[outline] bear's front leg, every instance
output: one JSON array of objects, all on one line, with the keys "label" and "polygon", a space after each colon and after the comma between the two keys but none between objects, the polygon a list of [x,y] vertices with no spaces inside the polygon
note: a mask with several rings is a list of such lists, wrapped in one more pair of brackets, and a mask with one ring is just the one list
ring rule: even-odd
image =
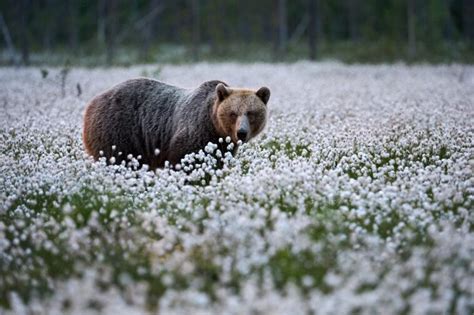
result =
[{"label": "bear's front leg", "polygon": [[182,158],[184,158],[185,155],[193,152],[191,147],[189,143],[190,141],[187,128],[183,128],[176,133],[171,140],[169,149],[168,158],[169,163],[173,166],[180,163]]}]

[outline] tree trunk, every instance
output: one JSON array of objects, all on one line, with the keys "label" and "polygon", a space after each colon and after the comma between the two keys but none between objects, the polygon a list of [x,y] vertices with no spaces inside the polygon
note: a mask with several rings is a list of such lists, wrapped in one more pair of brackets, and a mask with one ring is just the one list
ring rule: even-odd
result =
[{"label": "tree trunk", "polygon": [[[141,48],[141,58],[146,61],[150,58],[149,53],[150,47],[156,35],[156,31],[159,18],[158,19],[158,14],[153,15],[144,28],[143,33],[144,36]],[[159,10],[161,0],[150,0],[148,12],[153,12]]]},{"label": "tree trunk", "polygon": [[443,16],[443,29],[442,31],[443,35],[443,39],[447,40],[450,45],[452,45],[452,42],[454,38],[455,30],[455,26],[449,8],[450,10],[450,1],[448,0],[444,0],[443,3],[443,9],[445,12]]},{"label": "tree trunk", "polygon": [[317,55],[318,28],[319,5],[319,0],[309,0],[308,6],[309,16],[308,34],[309,52],[309,60],[315,60]]},{"label": "tree trunk", "polygon": [[29,38],[28,25],[28,19],[31,6],[31,2],[28,0],[19,0],[18,10],[19,18],[19,26],[20,44],[22,63],[24,65],[29,65],[30,59],[29,60],[30,54]]},{"label": "tree trunk", "polygon": [[348,14],[348,18],[349,34],[350,40],[355,41],[357,41],[359,38],[358,19],[359,21],[359,5],[358,0],[348,0],[348,8],[347,6]]},{"label": "tree trunk", "polygon": [[472,43],[474,43],[474,1],[472,0],[463,0],[463,24],[464,34],[467,39]]},{"label": "tree trunk", "polygon": [[279,57],[283,57],[286,55],[287,49],[288,32],[287,17],[287,1],[285,0],[278,0],[278,53]]},{"label": "tree trunk", "polygon": [[407,24],[408,34],[409,55],[411,58],[415,57],[416,53],[416,19],[415,4],[415,0],[407,0],[407,20],[408,26]]},{"label": "tree trunk", "polygon": [[103,47],[105,42],[105,32],[107,20],[106,10],[107,6],[107,0],[98,0],[97,5],[97,39],[98,45],[99,47]]},{"label": "tree trunk", "polygon": [[79,46],[79,19],[78,14],[79,16],[78,3],[74,0],[67,0],[67,8],[69,19],[68,23],[69,25],[68,27],[69,47],[72,53],[77,53]]},{"label": "tree trunk", "polygon": [[13,43],[10,32],[2,13],[0,11],[0,27],[2,31],[2,34],[4,38],[7,49],[10,55],[10,62],[13,64],[17,64],[16,51],[16,50]]},{"label": "tree trunk", "polygon": [[106,0],[106,16],[105,33],[106,55],[106,63],[110,66],[113,62],[115,54],[115,37],[116,33],[117,5],[117,0]]},{"label": "tree trunk", "polygon": [[191,4],[192,26],[192,57],[195,62],[199,60],[199,53],[200,35],[199,4],[199,0],[191,0]]},{"label": "tree trunk", "polygon": [[42,34],[43,36],[42,41],[43,49],[49,53],[53,50],[53,44],[56,38],[57,22],[57,11],[53,9],[57,7],[53,0],[46,0],[45,5],[51,12],[45,20],[43,20],[43,25]]},{"label": "tree trunk", "polygon": [[220,15],[221,13],[226,11],[226,2],[219,0],[213,0],[208,7],[210,9],[207,14],[208,31],[210,48],[213,53],[219,56],[225,53],[225,47],[223,40],[227,31],[225,22]]}]

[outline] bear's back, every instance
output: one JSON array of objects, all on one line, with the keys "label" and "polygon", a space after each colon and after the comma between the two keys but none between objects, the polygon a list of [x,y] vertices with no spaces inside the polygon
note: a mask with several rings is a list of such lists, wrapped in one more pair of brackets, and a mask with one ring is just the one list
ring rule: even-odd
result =
[{"label": "bear's back", "polygon": [[223,82],[215,80],[205,82],[195,89],[185,89],[147,78],[139,78],[126,81],[95,97],[89,104],[85,112],[83,138],[86,151],[96,159],[104,155],[110,163],[119,163],[127,159],[127,155],[141,156],[140,162],[149,165],[154,168],[163,166],[165,159],[176,164],[187,153],[196,152],[201,149],[209,142],[217,142],[219,137],[215,129],[211,114],[216,97],[216,86],[220,83],[227,85]]},{"label": "bear's back", "polygon": [[113,155],[116,164],[126,159],[127,155],[141,156],[144,163],[150,164],[154,150],[169,142],[173,132],[173,116],[176,105],[186,95],[186,90],[154,80],[145,78],[138,78],[126,81],[117,85],[95,97],[88,105],[85,113],[83,139],[87,152],[97,159],[102,155],[109,160]]}]

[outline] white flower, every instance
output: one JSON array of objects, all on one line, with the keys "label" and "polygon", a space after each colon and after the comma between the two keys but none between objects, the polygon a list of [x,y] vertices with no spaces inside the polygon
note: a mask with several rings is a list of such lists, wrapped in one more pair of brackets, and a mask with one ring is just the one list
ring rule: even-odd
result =
[{"label": "white flower", "polygon": [[[0,128],[0,254],[7,288],[13,313],[63,313],[66,299],[71,313],[80,313],[90,305],[90,299],[100,303],[101,313],[145,313],[149,307],[143,297],[149,297],[160,306],[156,311],[163,314],[198,313],[257,313],[268,314],[309,313],[399,313],[408,309],[414,313],[442,313],[451,309],[467,314],[472,294],[470,276],[474,241],[472,203],[472,138],[472,65],[405,66],[401,64],[374,66],[300,62],[291,64],[255,64],[250,66],[229,64],[166,65],[162,80],[192,86],[217,75],[239,85],[272,85],[271,113],[263,134],[240,146],[235,157],[230,153],[235,147],[230,137],[206,145],[202,150],[187,155],[179,166],[149,171],[147,167],[138,168],[140,157],[129,154],[121,165],[108,165],[103,151],[98,163],[85,156],[79,129],[85,104],[79,99],[58,97],[54,82],[40,81],[37,68],[1,68],[0,74],[6,118]],[[112,68],[99,71],[73,68],[71,81],[87,84],[90,96],[131,76],[139,75],[145,66],[124,69]],[[23,300],[23,296],[38,296],[34,289],[46,285],[52,292],[47,298]],[[51,267],[65,260],[69,263],[59,278]],[[452,83],[459,71],[465,71],[466,81]],[[160,297],[152,289],[159,285]],[[94,262],[84,269],[83,262]],[[424,282],[429,277],[429,291]],[[15,297],[14,291],[25,294]]]}]

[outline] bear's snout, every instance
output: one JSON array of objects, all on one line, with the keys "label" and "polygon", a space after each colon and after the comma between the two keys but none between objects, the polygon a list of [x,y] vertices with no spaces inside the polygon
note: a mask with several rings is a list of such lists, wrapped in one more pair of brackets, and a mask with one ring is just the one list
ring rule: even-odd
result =
[{"label": "bear's snout", "polygon": [[244,142],[248,140],[249,130],[250,130],[249,121],[247,115],[243,115],[240,120],[239,127],[237,131],[237,138],[243,142]]},{"label": "bear's snout", "polygon": [[237,133],[237,138],[243,142],[245,142],[247,140],[248,132],[245,130],[239,129]]}]

